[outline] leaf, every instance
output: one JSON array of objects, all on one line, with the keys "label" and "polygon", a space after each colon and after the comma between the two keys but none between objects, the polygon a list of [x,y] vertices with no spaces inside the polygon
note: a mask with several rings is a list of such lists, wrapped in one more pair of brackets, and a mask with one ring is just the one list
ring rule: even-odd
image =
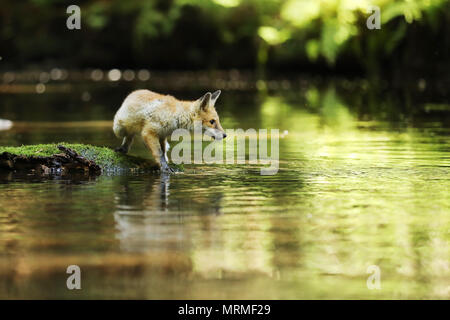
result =
[{"label": "leaf", "polygon": [[289,22],[296,27],[303,27],[310,23],[313,20],[319,17],[321,12],[320,1],[302,0],[291,0],[286,2],[283,6],[281,10],[280,16],[285,20]]},{"label": "leaf", "polygon": [[313,61],[317,60],[318,57],[320,52],[320,45],[318,40],[314,39],[310,40],[306,43],[306,52],[309,59]]},{"label": "leaf", "polygon": [[289,39],[291,36],[290,31],[286,29],[278,30],[276,28],[268,26],[263,26],[258,28],[258,35],[270,45],[277,45],[282,43]]}]

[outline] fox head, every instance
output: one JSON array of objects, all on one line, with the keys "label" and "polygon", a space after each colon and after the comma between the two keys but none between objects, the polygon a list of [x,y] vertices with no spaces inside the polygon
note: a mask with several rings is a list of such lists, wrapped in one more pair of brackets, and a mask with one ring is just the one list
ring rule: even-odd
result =
[{"label": "fox head", "polygon": [[221,140],[227,136],[222,127],[220,123],[219,117],[215,109],[215,104],[222,91],[218,90],[212,94],[209,92],[199,99],[195,101],[195,107],[197,111],[197,115],[195,120],[202,122],[202,127],[206,134],[217,140]]}]

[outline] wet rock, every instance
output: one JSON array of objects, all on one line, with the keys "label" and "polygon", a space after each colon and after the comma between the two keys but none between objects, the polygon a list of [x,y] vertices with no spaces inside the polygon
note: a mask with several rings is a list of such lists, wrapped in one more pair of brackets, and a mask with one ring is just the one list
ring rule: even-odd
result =
[{"label": "wet rock", "polygon": [[1,119],[0,120],[0,131],[4,130],[8,130],[13,126],[13,122],[9,120]]}]

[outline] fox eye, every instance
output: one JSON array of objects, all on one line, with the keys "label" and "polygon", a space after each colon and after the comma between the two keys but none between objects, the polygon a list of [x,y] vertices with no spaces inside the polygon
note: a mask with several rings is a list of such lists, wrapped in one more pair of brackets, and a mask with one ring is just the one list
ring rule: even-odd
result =
[{"label": "fox eye", "polygon": [[209,123],[214,124],[215,122],[215,120],[213,119],[209,121],[211,122]]}]

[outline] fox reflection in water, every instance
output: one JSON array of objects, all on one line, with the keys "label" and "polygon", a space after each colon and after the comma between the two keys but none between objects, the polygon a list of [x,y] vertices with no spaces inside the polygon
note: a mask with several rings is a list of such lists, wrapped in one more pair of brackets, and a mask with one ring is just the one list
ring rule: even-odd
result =
[{"label": "fox reflection in water", "polygon": [[116,209],[114,215],[114,219],[118,230],[117,237],[120,241],[121,249],[136,252],[144,252],[150,250],[162,250],[191,247],[191,231],[190,224],[184,222],[187,217],[199,220],[203,229],[209,229],[211,222],[210,215],[221,214],[220,205],[222,194],[218,193],[202,197],[201,193],[187,197],[179,192],[186,192],[185,187],[171,195],[171,179],[178,179],[165,174],[155,176],[122,176],[117,180],[115,200]]},{"label": "fox reflection in water", "polygon": [[[80,226],[80,219],[98,231],[103,230],[113,223],[115,231],[112,237],[118,241],[119,246],[123,251],[146,253],[176,249],[190,248],[192,242],[191,233],[193,229],[210,230],[214,222],[211,216],[221,214],[222,191],[206,188],[207,181],[199,181],[195,191],[182,177],[165,175],[137,174],[92,177],[88,175],[78,174],[55,176],[29,175],[10,172],[0,174],[0,184],[26,185],[29,190],[40,190],[48,196],[43,198],[27,197],[28,191],[20,192],[21,200],[9,202],[9,208],[15,211],[26,212],[36,207],[39,202],[46,202],[40,205],[46,207],[40,213],[49,217],[59,217],[60,231],[71,230],[71,226]],[[85,204],[81,209],[76,203],[83,200]],[[208,189],[207,193],[201,192]]]}]

